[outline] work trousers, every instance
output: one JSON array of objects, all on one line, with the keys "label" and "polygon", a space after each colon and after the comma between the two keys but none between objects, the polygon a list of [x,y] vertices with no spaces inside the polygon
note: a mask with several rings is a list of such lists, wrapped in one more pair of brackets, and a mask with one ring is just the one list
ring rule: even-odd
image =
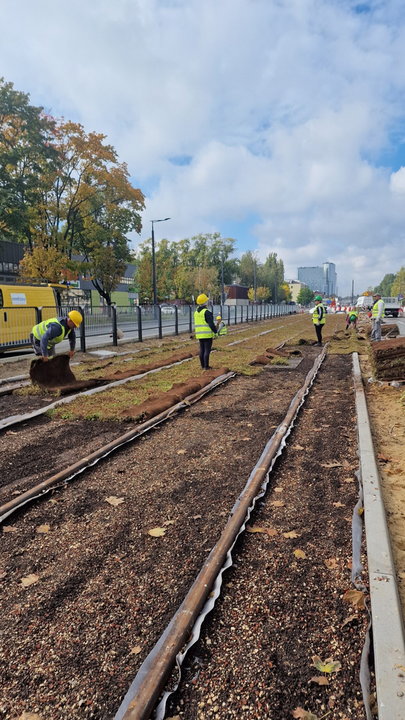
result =
[{"label": "work trousers", "polygon": [[381,319],[373,319],[372,324],[371,340],[374,341],[381,341]]},{"label": "work trousers", "polygon": [[315,324],[315,329],[318,343],[322,343],[322,331],[323,325],[321,324]]},{"label": "work trousers", "polygon": [[207,339],[200,339],[199,342],[200,347],[199,350],[199,356],[202,369],[209,369],[209,358],[212,346],[212,338]]},{"label": "work trousers", "polygon": [[[36,356],[42,356],[42,351],[40,346],[40,342],[31,332],[30,337],[30,341],[32,345],[34,352]],[[55,355],[55,346],[54,346],[49,349],[48,350],[48,356],[51,357]]]}]

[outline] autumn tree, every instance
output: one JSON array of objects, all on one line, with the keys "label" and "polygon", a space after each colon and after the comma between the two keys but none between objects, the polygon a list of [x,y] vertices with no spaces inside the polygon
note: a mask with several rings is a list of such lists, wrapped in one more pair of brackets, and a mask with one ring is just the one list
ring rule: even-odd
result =
[{"label": "autumn tree", "polygon": [[36,246],[31,250],[26,251],[19,267],[21,276],[26,279],[37,280],[55,283],[60,282],[65,278],[68,265],[68,260],[67,256],[61,253],[54,247],[46,248],[40,246]]},{"label": "autumn tree", "polygon": [[53,145],[54,121],[43,113],[43,108],[30,105],[29,95],[15,90],[12,83],[0,78],[0,237],[10,240],[26,242],[33,248],[31,221],[32,210],[37,206],[41,199],[41,194],[49,174],[55,166],[57,154]]},{"label": "autumn tree", "polygon": [[405,295],[405,265],[398,272],[395,276],[394,280],[392,284],[391,289],[392,296],[402,296],[402,299]]},{"label": "autumn tree", "polygon": [[380,283],[374,288],[374,292],[381,294],[381,296],[387,297],[391,296],[392,288],[393,283],[395,279],[395,274],[391,273],[387,273],[384,277]]},{"label": "autumn tree", "polygon": [[262,286],[258,286],[255,293],[254,288],[249,288],[248,293],[248,297],[253,303],[256,299],[256,302],[263,302],[267,301],[271,299],[271,292],[269,288]]}]

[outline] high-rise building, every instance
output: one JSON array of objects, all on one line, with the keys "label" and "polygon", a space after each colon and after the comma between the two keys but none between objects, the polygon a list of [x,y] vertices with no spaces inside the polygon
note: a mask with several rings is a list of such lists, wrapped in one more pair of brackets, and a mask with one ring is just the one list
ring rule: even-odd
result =
[{"label": "high-rise building", "polygon": [[326,297],[330,297],[336,295],[337,279],[335,264],[330,262],[324,262],[321,266],[303,267],[298,267],[298,280],[303,283],[304,283],[313,291],[321,294]]}]

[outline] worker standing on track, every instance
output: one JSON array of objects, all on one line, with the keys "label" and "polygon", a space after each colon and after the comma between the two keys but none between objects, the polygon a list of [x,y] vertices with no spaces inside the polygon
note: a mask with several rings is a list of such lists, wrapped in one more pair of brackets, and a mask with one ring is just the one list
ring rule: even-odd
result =
[{"label": "worker standing on track", "polygon": [[48,361],[49,357],[55,356],[55,345],[67,338],[70,344],[70,350],[69,355],[71,359],[74,356],[76,341],[75,329],[81,325],[83,319],[81,313],[76,310],[72,310],[64,318],[51,318],[40,323],[34,326],[31,331],[30,338],[34,351],[37,356],[42,356],[43,361]]},{"label": "worker standing on track", "polygon": [[223,320],[222,319],[221,315],[216,316],[217,326],[217,335],[220,336],[227,335],[228,331],[227,326]]},{"label": "worker standing on track", "polygon": [[315,344],[318,346],[322,346],[322,330],[326,320],[326,310],[322,302],[322,298],[319,294],[315,298],[315,302],[316,304],[312,316],[317,338],[317,342]]},{"label": "worker standing on track", "polygon": [[381,294],[373,294],[374,304],[371,311],[372,323],[371,341],[381,341],[381,323],[383,316],[384,318],[385,304],[381,298]]},{"label": "worker standing on track", "polygon": [[208,297],[203,293],[197,297],[197,308],[194,314],[195,337],[199,340],[200,349],[199,353],[201,368],[205,370],[211,369],[209,365],[209,358],[212,346],[212,341],[217,333],[217,328],[215,324],[212,312],[207,309]]}]

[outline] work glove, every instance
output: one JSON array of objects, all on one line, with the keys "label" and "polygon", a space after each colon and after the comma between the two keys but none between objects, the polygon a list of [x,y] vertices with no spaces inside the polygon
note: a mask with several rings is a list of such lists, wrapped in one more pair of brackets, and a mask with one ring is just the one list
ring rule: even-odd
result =
[{"label": "work glove", "polygon": [[75,351],[69,351],[69,357],[72,358],[74,357]]}]

